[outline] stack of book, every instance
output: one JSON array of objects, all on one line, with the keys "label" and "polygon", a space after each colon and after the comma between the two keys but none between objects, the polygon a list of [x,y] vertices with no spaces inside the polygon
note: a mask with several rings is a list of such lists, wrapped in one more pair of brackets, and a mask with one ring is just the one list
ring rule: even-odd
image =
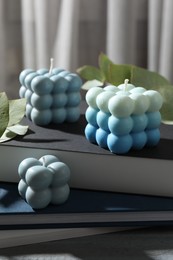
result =
[{"label": "stack of book", "polygon": [[[88,142],[84,135],[84,130],[86,123],[84,112],[86,107],[84,102],[80,119],[76,124],[64,124],[57,126],[52,125],[44,127],[37,126],[25,118],[23,124],[29,124],[29,132],[24,136],[15,138],[15,139],[0,145],[1,156],[0,161],[1,166],[0,181],[0,228],[3,235],[4,230],[11,232],[16,230],[27,230],[32,233],[37,232],[38,236],[43,237],[42,232],[46,231],[49,238],[51,230],[62,230],[51,239],[61,236],[69,236],[93,234],[112,231],[126,227],[173,224],[173,194],[172,183],[173,179],[172,175],[173,163],[173,126],[161,125],[161,139],[158,145],[152,148],[145,148],[140,151],[131,151],[124,155],[116,155],[108,151]],[[68,165],[71,171],[70,188],[70,195],[68,200],[64,204],[56,206],[50,205],[44,209],[36,210],[32,209],[20,196],[17,188],[19,179],[18,172],[18,166],[21,161],[28,157],[33,157],[38,158],[47,154],[56,155],[60,160]]]}]

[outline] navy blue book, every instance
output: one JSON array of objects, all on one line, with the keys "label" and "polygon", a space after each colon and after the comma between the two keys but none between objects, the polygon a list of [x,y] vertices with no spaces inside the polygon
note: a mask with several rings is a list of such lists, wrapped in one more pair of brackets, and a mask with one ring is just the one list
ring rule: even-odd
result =
[{"label": "navy blue book", "polygon": [[173,224],[173,199],[171,198],[155,196],[129,194],[112,192],[77,189],[71,189],[69,199],[64,204],[56,206],[50,205],[44,209],[34,210],[22,199],[18,193],[17,184],[11,183],[2,183],[0,185],[0,229],[52,228],[94,227],[115,226],[130,226],[153,225],[168,225]]}]

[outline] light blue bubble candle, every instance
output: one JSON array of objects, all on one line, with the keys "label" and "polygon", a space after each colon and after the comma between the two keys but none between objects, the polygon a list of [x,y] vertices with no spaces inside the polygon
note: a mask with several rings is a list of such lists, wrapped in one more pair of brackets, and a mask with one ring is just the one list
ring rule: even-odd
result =
[{"label": "light blue bubble candle", "polygon": [[18,191],[22,198],[26,200],[26,201],[32,208],[37,209],[41,209],[46,207],[50,204],[58,205],[64,203],[68,198],[70,193],[70,189],[68,183],[70,176],[70,170],[68,166],[64,163],[59,160],[56,156],[52,155],[43,155],[40,159],[32,158],[26,158],[20,163],[18,168],[18,172],[20,179],[18,186]]},{"label": "light blue bubble candle", "polygon": [[159,92],[152,90],[147,90],[142,87],[136,87],[128,82],[126,79],[124,83],[118,86],[109,85],[104,88],[98,87],[91,88],[86,95],[86,100],[88,107],[85,114],[87,122],[85,133],[86,138],[92,143],[94,143],[105,149],[109,149],[112,153],[121,154],[127,153],[131,149],[141,150],[145,146],[152,147],[158,144],[160,137],[160,132],[159,128],[161,123],[161,115],[159,111],[161,109],[163,101],[162,97]]},{"label": "light blue bubble candle", "polygon": [[51,123],[58,124],[65,122],[70,122],[72,123],[78,121],[80,114],[80,108],[81,96],[80,91],[82,84],[82,80],[78,75],[59,68],[53,68],[53,59],[51,59],[51,64],[49,70],[45,69],[40,69],[36,71],[31,69],[27,69],[23,70],[20,74],[19,79],[21,86],[19,92],[19,96],[22,98],[26,98],[27,102],[26,109],[26,116],[31,120],[37,125],[45,126]]}]

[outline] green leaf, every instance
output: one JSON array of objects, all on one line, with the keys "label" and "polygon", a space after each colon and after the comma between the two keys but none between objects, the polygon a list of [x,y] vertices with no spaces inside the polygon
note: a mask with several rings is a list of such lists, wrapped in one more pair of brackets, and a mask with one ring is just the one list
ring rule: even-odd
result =
[{"label": "green leaf", "polygon": [[28,126],[18,124],[11,126],[7,127],[7,129],[14,133],[19,135],[23,135],[26,134],[27,130],[28,130]]},{"label": "green leaf", "polygon": [[160,110],[161,115],[162,119],[162,122],[166,124],[173,124],[173,87],[169,81],[161,75],[155,72],[142,68],[133,65],[130,82],[136,86],[141,86],[147,89],[152,89],[157,91],[162,95],[163,99],[163,104],[161,109]]},{"label": "green leaf", "polygon": [[21,99],[11,100],[9,101],[5,93],[3,92],[4,93],[0,93],[0,143],[7,141],[13,138],[17,135],[23,135],[27,132],[28,128],[28,126],[23,126],[18,124],[24,116],[25,115],[26,103],[26,99]]},{"label": "green leaf", "polygon": [[161,115],[162,119],[162,122],[166,124],[173,124],[173,85],[164,85],[160,86],[156,86],[151,89],[158,91],[162,96],[163,98],[163,104],[161,109],[160,110]]},{"label": "green leaf", "polygon": [[18,124],[24,116],[25,115],[26,103],[26,99],[23,98],[23,99],[10,100],[9,103],[9,118],[10,116],[8,126],[10,126]]},{"label": "green leaf", "polygon": [[82,67],[77,69],[77,73],[84,79],[87,80],[91,80],[95,79],[99,81],[104,82],[105,78],[105,77],[102,71],[99,69],[93,66],[86,65]]},{"label": "green leaf", "polygon": [[103,86],[103,82],[101,82],[97,80],[89,80],[91,81],[87,81],[82,85],[82,89],[86,90],[90,90],[88,89],[98,86]]},{"label": "green leaf", "polygon": [[106,79],[110,84],[117,85],[124,83],[125,78],[126,79],[130,79],[131,77],[131,71],[132,65],[124,65],[110,64],[109,67],[110,67],[109,72],[108,78]]},{"label": "green leaf", "polygon": [[1,137],[4,132],[8,124],[9,120],[9,104],[8,99],[5,93],[4,92],[0,93],[0,135]]},{"label": "green leaf", "polygon": [[147,89],[151,89],[158,86],[170,85],[171,83],[165,78],[159,74],[155,72],[147,70],[147,69],[142,68],[135,66],[134,65],[131,69],[131,75],[130,82],[136,86],[140,86],[145,88]]},{"label": "green leaf", "polygon": [[14,138],[14,136],[15,138],[17,134],[13,132],[12,132],[9,130],[8,129],[7,127],[3,134],[0,138],[0,143],[7,141],[9,141],[9,140]]},{"label": "green leaf", "polygon": [[99,56],[99,61],[98,59],[99,66],[101,70],[104,74],[105,75],[105,79],[107,79],[109,77],[110,69],[110,65],[114,63],[104,54],[102,52]]},{"label": "green leaf", "polygon": [[26,133],[28,130],[28,126],[21,125],[17,124],[18,125],[14,125],[6,128],[5,132],[3,134],[0,139],[0,143],[8,141],[12,139],[18,135],[22,135],[26,134]]}]

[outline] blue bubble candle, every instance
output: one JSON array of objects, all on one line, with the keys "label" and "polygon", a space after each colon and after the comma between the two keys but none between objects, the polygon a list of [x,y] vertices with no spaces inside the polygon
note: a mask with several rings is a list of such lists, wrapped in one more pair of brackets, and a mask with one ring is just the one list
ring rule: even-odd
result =
[{"label": "blue bubble candle", "polygon": [[19,165],[18,169],[18,173],[21,178],[18,185],[18,191],[22,198],[26,200],[26,201],[32,208],[39,209],[47,207],[50,204],[58,205],[64,203],[68,198],[70,193],[70,189],[68,183],[70,176],[70,170],[68,166],[64,163],[59,160],[56,156],[52,155],[43,155],[39,160],[35,158],[27,158],[22,161]]},{"label": "blue bubble candle", "polygon": [[136,87],[133,85],[128,83],[128,80],[125,80],[124,84],[117,86],[110,85],[103,88],[99,87],[90,88],[86,95],[86,100],[88,107],[85,114],[87,122],[85,133],[86,138],[92,143],[94,143],[105,149],[109,149],[112,153],[121,154],[127,153],[131,149],[141,150],[145,146],[152,147],[158,144],[160,137],[160,132],[159,128],[161,123],[161,116],[160,112],[163,102],[162,96],[156,90],[147,90],[142,87]]},{"label": "blue bubble candle", "polygon": [[78,75],[59,68],[53,68],[53,59],[51,59],[51,64],[49,70],[45,69],[40,69],[36,71],[31,69],[27,69],[23,70],[20,74],[19,79],[21,86],[19,92],[19,96],[22,98],[26,98],[27,102],[26,109],[26,116],[37,125],[45,126],[51,123],[58,124],[65,122],[70,122],[72,123],[78,121],[80,114],[80,108],[81,96],[80,91],[82,84],[82,80]]}]

